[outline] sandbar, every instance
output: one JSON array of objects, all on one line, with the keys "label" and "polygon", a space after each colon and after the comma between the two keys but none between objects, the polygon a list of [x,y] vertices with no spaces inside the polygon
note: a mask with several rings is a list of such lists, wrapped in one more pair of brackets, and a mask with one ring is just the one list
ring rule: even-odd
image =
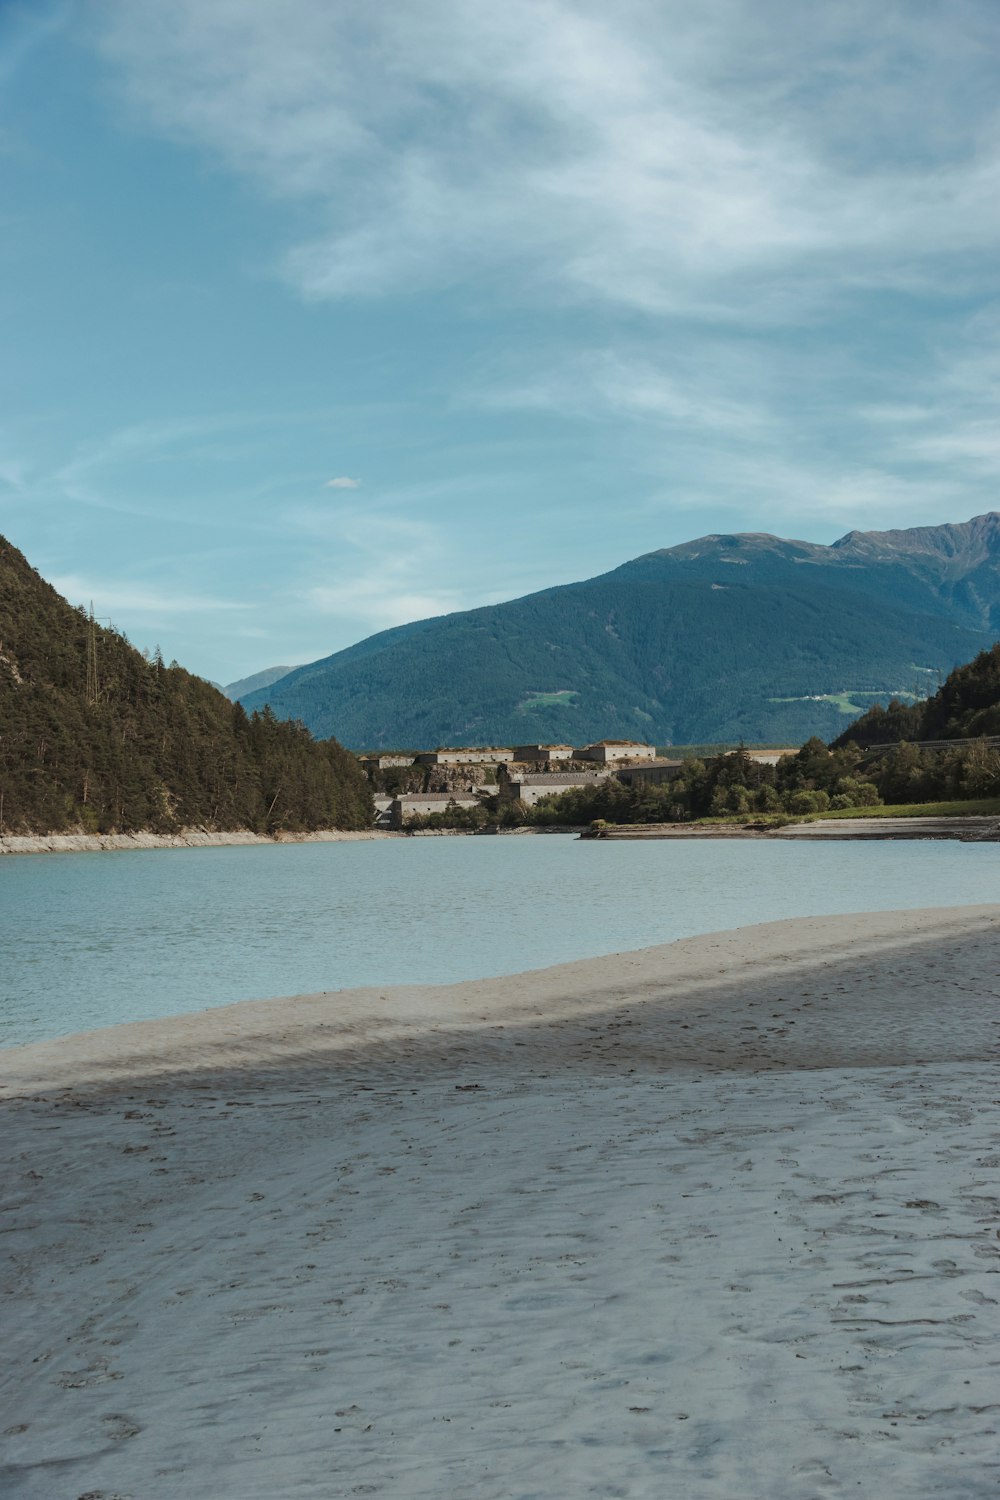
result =
[{"label": "sandbar", "polygon": [[803,919],[752,927],[461,986],[354,990],[234,1005],[2,1051],[4,1314],[0,1491],[9,1500],[276,1500],[593,1497],[806,1500],[825,1495],[994,1496],[1000,1483],[1000,1121],[998,1114],[1000,907],[984,906]]}]

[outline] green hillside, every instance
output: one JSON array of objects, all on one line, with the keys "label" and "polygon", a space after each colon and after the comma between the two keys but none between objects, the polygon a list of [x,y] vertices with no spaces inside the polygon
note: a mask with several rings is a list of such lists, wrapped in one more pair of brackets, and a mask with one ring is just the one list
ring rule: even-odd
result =
[{"label": "green hillside", "polygon": [[1000,735],[1000,643],[994,643],[990,648],[979,653],[974,660],[956,668],[932,697],[910,706],[895,702],[872,708],[847,728],[836,741],[837,746],[853,743],[862,747],[895,741],[948,740]]},{"label": "green hillside", "polygon": [[634,737],[662,744],[727,740],[801,742],[813,735],[833,739],[868,701],[904,695],[917,699],[958,662],[966,660],[1000,634],[1000,515],[992,514],[962,525],[883,533],[852,533],[829,548],[760,535],[710,537],[634,560],[599,578],[504,603],[392,629],[288,674],[272,687],[241,699],[249,709],[269,703],[280,717],[300,717],[317,735],[337,731],[348,745],[363,747]]},{"label": "green hillside", "polygon": [[292,665],[281,665],[265,669],[250,676],[225,685],[220,689],[230,701],[235,701],[257,690],[270,687],[282,677],[295,669]]},{"label": "green hillside", "polygon": [[0,832],[8,834],[63,831],[169,831],[186,826],[264,831],[370,827],[373,810],[367,784],[354,759],[333,740],[318,744],[300,724],[278,722],[270,712],[250,716],[209,684],[176,666],[147,660],[118,633],[95,625],[58,595],[8,542],[0,537]]}]

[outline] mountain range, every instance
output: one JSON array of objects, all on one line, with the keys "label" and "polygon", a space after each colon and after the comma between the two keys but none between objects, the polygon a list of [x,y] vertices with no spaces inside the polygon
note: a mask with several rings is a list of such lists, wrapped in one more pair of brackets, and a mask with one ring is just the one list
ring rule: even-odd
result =
[{"label": "mountain range", "polygon": [[871,703],[893,696],[916,699],[934,691],[944,674],[1000,638],[1000,512],[991,512],[964,523],[877,532],[852,531],[829,546],[757,534],[713,535],[639,557],[591,580],[548,589],[517,600],[396,626],[239,696],[248,711],[269,705],[279,718],[299,718],[316,736],[334,735],[355,749],[633,737],[664,744],[734,741],[798,743],[815,734],[830,740]]}]

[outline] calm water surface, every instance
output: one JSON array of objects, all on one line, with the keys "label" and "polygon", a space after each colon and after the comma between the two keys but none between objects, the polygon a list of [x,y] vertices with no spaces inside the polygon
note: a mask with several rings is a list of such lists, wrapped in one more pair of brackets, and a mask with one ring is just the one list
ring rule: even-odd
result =
[{"label": "calm water surface", "polygon": [[495,975],[654,944],[693,934],[802,915],[1000,901],[1000,846],[937,841],[830,843],[703,841],[594,844],[563,835],[521,838],[457,838],[0,857],[0,1046],[252,998],[397,982],[444,982]]}]

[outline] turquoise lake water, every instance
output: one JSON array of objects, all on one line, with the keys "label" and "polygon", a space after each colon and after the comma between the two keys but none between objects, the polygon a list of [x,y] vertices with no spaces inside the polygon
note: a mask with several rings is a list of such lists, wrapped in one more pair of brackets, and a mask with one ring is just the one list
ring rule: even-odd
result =
[{"label": "turquoise lake water", "polygon": [[872,842],[684,841],[605,843],[544,836],[521,838],[455,838],[0,857],[0,1046],[254,998],[374,984],[445,982],[500,974],[665,942],[679,937],[793,916],[1000,901],[1000,845],[933,841]]}]

